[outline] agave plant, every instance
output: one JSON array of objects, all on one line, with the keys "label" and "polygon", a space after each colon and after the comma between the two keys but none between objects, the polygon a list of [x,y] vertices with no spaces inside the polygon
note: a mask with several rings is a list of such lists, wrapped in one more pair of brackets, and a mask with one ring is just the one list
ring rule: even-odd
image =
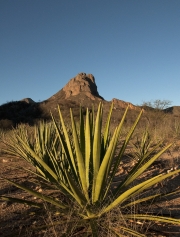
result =
[{"label": "agave plant", "polygon": [[[91,230],[92,236],[99,236],[98,221],[102,219],[105,215],[118,207],[122,210],[124,220],[140,220],[170,223],[176,225],[180,225],[180,220],[172,218],[147,214],[129,213],[125,213],[128,207],[151,201],[163,195],[160,194],[150,194],[146,197],[140,197],[140,195],[157,183],[171,176],[180,172],[180,169],[167,174],[159,174],[134,185],[134,181],[138,179],[155,160],[173,144],[170,144],[154,155],[149,158],[150,153],[146,151],[127,175],[120,180],[116,186],[112,188],[114,179],[120,165],[127,146],[140,119],[142,110],[124,139],[119,151],[117,148],[122,129],[122,127],[128,111],[128,106],[125,111],[123,117],[111,136],[110,131],[111,117],[113,109],[113,104],[112,104],[103,130],[103,106],[100,102],[96,117],[87,107],[85,119],[80,108],[80,118],[78,130],[73,115],[72,110],[70,110],[71,122],[71,133],[69,133],[64,121],[60,108],[59,108],[59,121],[56,121],[52,114],[52,123],[50,128],[45,124],[41,124],[36,130],[34,143],[29,141],[25,132],[16,133],[15,130],[12,140],[8,142],[6,152],[22,157],[33,165],[37,171],[36,175],[56,186],[56,189],[79,207],[75,211],[82,226],[84,223],[89,224]],[[63,201],[55,199],[51,196],[43,195],[36,191],[7,179],[10,183],[31,194],[54,206],[56,210],[59,209],[61,214],[67,214],[72,207]],[[122,225],[118,227],[109,226],[109,233],[116,236],[130,236],[146,236],[129,227]],[[18,199],[13,200],[36,206],[42,206],[38,203],[32,203]],[[6,196],[1,196],[1,199],[8,200],[14,199]],[[29,172],[34,172],[30,169]]]},{"label": "agave plant", "polygon": [[143,131],[141,138],[140,136],[140,140],[138,136],[136,142],[131,144],[133,149],[133,151],[132,152],[135,159],[138,160],[142,158],[147,155],[149,157],[153,155],[159,148],[160,150],[160,144],[161,146],[163,141],[159,140],[159,141],[155,143],[151,138],[151,137],[147,129],[147,127],[144,132]]}]

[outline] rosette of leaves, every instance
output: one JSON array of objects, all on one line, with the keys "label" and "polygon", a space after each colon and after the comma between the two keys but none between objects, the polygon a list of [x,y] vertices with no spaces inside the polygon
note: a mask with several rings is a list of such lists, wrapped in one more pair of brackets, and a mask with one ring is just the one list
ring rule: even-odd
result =
[{"label": "rosette of leaves", "polygon": [[162,142],[161,140],[155,143],[152,139],[147,129],[145,129],[145,130],[140,137],[141,138],[137,137],[136,142],[132,143],[132,149],[133,147],[132,153],[135,159],[137,160],[141,159],[146,156],[149,157],[153,156],[153,154],[157,153],[157,151],[161,149]]},{"label": "rosette of leaves", "polygon": [[[171,176],[180,172],[180,169],[167,174],[159,174],[155,176],[138,183],[134,183],[162,153],[166,151],[172,145],[170,144],[149,159],[148,152],[144,153],[135,165],[126,176],[122,176],[117,185],[112,188],[114,179],[122,160],[126,148],[141,117],[142,110],[124,139],[123,143],[117,152],[117,148],[123,125],[125,119],[128,111],[128,106],[125,111],[123,117],[111,136],[110,131],[111,117],[113,109],[113,103],[111,106],[104,129],[102,124],[103,116],[103,105],[100,103],[95,117],[93,109],[91,112],[87,109],[85,118],[80,108],[80,119],[78,129],[74,119],[72,110],[70,110],[71,122],[71,134],[65,123],[59,107],[59,119],[57,122],[52,115],[51,128],[44,124],[36,128],[35,139],[34,143],[30,142],[24,132],[18,134],[14,131],[13,139],[7,143],[7,147],[6,152],[20,156],[29,162],[35,167],[37,171],[36,175],[56,187],[63,196],[77,207],[72,212],[72,223],[74,215],[80,219],[76,222],[77,226],[86,227],[91,236],[100,236],[100,232],[107,214],[119,207],[122,215],[115,218],[123,221],[117,226],[115,223],[104,226],[107,230],[110,236],[145,236],[141,231],[132,227],[132,225],[128,225],[128,220],[140,221],[139,220],[169,223],[171,224],[180,225],[180,220],[169,217],[158,216],[151,214],[142,214],[138,212],[127,212],[128,208],[132,206],[134,211],[134,206],[151,202],[162,196],[162,194],[150,194],[146,197],[140,196],[156,184]],[[68,214],[72,209],[72,205],[70,205],[62,199],[56,199],[51,196],[43,195],[35,190],[26,187],[11,180],[5,179],[10,183],[50,204],[52,211],[58,211],[63,215]],[[16,201],[42,207],[38,202],[31,203],[27,201],[18,199],[14,199]],[[13,201],[12,197],[2,196],[1,199]],[[61,236],[70,236],[68,231]],[[61,221],[53,224],[62,224]],[[125,219],[126,225],[123,224]]]}]

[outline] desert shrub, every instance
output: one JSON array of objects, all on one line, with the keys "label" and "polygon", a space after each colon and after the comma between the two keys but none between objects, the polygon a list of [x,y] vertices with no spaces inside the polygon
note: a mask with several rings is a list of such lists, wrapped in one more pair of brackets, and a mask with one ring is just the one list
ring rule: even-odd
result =
[{"label": "desert shrub", "polygon": [[[136,224],[139,220],[145,223],[150,222],[162,222],[180,225],[180,220],[168,217],[159,216],[152,214],[145,214],[145,208],[150,206],[148,205],[164,195],[160,193],[152,193],[151,187],[167,178],[180,172],[180,169],[167,174],[159,174],[154,177],[149,178],[140,182],[135,182],[162,153],[169,149],[170,144],[151,156],[152,151],[147,151],[141,155],[135,164],[126,176],[121,176],[118,184],[114,185],[114,178],[121,164],[125,150],[141,117],[142,111],[140,113],[126,135],[121,143],[120,149],[116,150],[118,144],[122,129],[128,110],[127,108],[119,124],[115,129],[113,134],[110,136],[110,127],[113,104],[107,117],[105,128],[102,127],[103,108],[100,102],[96,116],[87,109],[85,120],[84,119],[82,110],[80,110],[80,120],[77,128],[72,111],[70,111],[71,121],[71,134],[67,130],[60,109],[59,110],[59,120],[57,121],[52,117],[53,122],[50,126],[46,124],[36,127],[34,143],[28,138],[26,130],[15,131],[11,139],[6,142],[7,147],[6,151],[16,156],[20,156],[35,167],[37,172],[37,177],[41,177],[47,185],[54,187],[60,192],[60,198],[55,198],[43,194],[7,179],[8,182],[44,201],[51,212],[58,212],[61,217],[59,221],[52,223],[53,226],[58,225],[62,227],[64,223],[65,217],[71,213],[71,217],[68,221],[69,225],[64,230],[62,236],[72,236],[83,230],[84,235],[91,236],[145,236],[142,228],[137,228]],[[36,202],[29,202],[28,200],[14,199],[8,196],[2,195],[0,199],[14,201],[36,206],[42,208],[43,204]],[[138,206],[142,208],[140,213]],[[29,172],[34,173],[31,169]],[[114,213],[119,213],[118,216]],[[110,217],[111,220],[107,222]]]},{"label": "desert shrub", "polygon": [[4,104],[0,106],[0,119],[3,120],[12,121],[13,125],[16,126],[21,123],[28,123],[32,125],[34,124],[34,120],[38,118],[41,118],[42,112],[38,103],[29,104],[24,101],[13,101]]},{"label": "desert shrub", "polygon": [[11,120],[7,119],[1,119],[0,122],[0,128],[3,130],[7,130],[12,129],[14,124],[13,123]]},{"label": "desert shrub", "polygon": [[146,128],[140,137],[140,139],[138,135],[136,138],[136,141],[131,143],[133,149],[132,154],[136,160],[140,160],[144,157],[147,156],[149,157],[154,155],[154,152],[157,152],[160,148],[161,143],[162,145],[162,140],[161,140],[158,142],[157,143],[153,141],[149,132]]}]

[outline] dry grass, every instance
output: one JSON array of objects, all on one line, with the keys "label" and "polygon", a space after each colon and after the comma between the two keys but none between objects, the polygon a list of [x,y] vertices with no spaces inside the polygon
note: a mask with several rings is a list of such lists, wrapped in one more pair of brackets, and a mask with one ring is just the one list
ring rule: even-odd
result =
[{"label": "dry grass", "polygon": [[[79,219],[77,215],[74,215],[74,210],[78,213],[77,207],[71,203],[72,207],[71,211],[67,216],[63,216],[59,213],[52,211],[51,207],[45,204],[45,211],[39,210],[35,208],[25,206],[21,204],[14,204],[7,202],[2,202],[0,210],[2,214],[1,218],[0,235],[3,237],[17,236],[22,237],[59,237],[68,232],[68,237],[80,236],[92,236],[87,226],[79,225]],[[179,236],[180,227],[173,228],[166,225],[161,225],[149,222],[150,223],[132,220],[127,221],[123,216],[124,213],[132,213],[136,212],[143,213],[155,212],[158,216],[165,212],[166,215],[173,216],[180,218],[180,197],[178,194],[164,200],[157,204],[151,204],[143,206],[135,205],[130,209],[128,208],[123,212],[120,206],[105,215],[98,223],[98,227],[100,231],[100,237],[108,236],[109,237],[116,236],[109,233],[109,227],[116,229],[120,226],[131,226],[132,229],[137,230],[148,236]],[[173,141],[174,145],[168,153],[151,166],[144,176],[139,178],[139,182],[144,179],[160,172],[166,172],[169,170],[180,166],[180,154],[179,156],[180,144],[179,139],[180,133],[180,129],[178,120],[168,115],[154,120],[154,117],[148,119],[144,116],[131,140],[132,144],[137,141],[137,137],[141,137],[145,128],[147,128],[152,139],[155,143],[160,140],[163,140],[163,145]],[[19,167],[25,165],[24,161],[6,156],[1,149],[3,147],[2,140],[4,136],[11,137],[11,131],[0,131],[0,159],[1,167],[0,174],[20,180],[28,185],[35,185],[43,188],[43,184],[19,170],[13,170],[12,165]],[[153,192],[166,192],[175,189],[179,189],[180,177],[176,176],[156,186]],[[133,147],[131,146],[127,151],[127,155],[124,159],[122,167],[124,169],[117,179],[123,177],[134,164]],[[16,197],[20,197],[28,195],[20,192],[5,182],[1,181],[0,194],[8,193],[12,194]],[[134,117],[133,114],[131,119],[127,121],[121,136],[124,137],[127,133]],[[57,194],[55,190],[45,190],[45,192],[57,197]],[[26,125],[28,129],[29,134],[31,134],[34,128],[31,126]],[[112,124],[112,129],[115,127],[117,120],[116,115]],[[37,228],[43,225],[49,225],[49,228]],[[122,232],[122,236],[132,236],[127,234]],[[30,201],[32,197],[26,196]],[[7,162],[3,162],[4,158]]]}]

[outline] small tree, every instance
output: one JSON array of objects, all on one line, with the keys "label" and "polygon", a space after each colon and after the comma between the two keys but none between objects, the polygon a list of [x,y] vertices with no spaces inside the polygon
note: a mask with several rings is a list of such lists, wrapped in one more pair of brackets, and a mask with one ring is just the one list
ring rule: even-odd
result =
[{"label": "small tree", "polygon": [[150,126],[150,129],[153,130],[157,130],[157,128],[160,129],[162,124],[164,124],[165,120],[165,119],[167,115],[164,110],[168,108],[171,104],[172,102],[168,100],[164,100],[156,99],[158,100],[143,102],[141,106],[145,111],[144,115],[148,122],[148,126]]},{"label": "small tree", "polygon": [[147,108],[152,109],[159,110],[163,110],[169,107],[172,103],[172,102],[168,100],[163,100],[157,99],[153,101],[151,101],[143,102],[141,106],[147,109]]}]

